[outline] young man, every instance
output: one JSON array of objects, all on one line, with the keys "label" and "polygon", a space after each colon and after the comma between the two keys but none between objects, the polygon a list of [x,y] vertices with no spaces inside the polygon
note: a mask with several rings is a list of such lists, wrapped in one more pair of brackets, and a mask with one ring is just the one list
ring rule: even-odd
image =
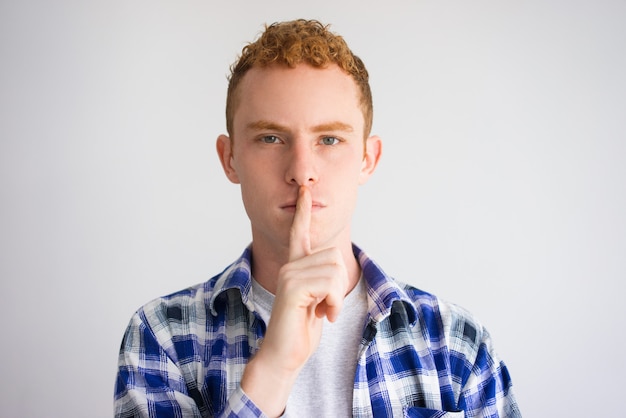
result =
[{"label": "young man", "polygon": [[243,202],[251,223],[253,241],[240,258],[224,271],[207,282],[146,304],[133,316],[121,346],[114,407],[118,417],[143,416],[201,417],[218,416],[347,416],[370,417],[413,416],[520,417],[507,369],[495,354],[488,332],[464,310],[390,278],[351,241],[350,225],[358,188],[373,174],[381,154],[381,139],[371,135],[372,103],[366,68],[341,39],[318,22],[300,20],[270,25],[257,41],[247,46],[231,70],[226,109],[228,135],[217,139],[217,151],[227,178],[241,187]]}]

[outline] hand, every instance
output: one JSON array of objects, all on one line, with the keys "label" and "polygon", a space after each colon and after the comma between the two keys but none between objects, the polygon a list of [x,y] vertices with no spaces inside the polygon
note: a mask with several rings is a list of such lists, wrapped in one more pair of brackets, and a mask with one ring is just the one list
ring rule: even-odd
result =
[{"label": "hand", "polygon": [[333,322],[338,317],[348,286],[348,275],[341,252],[336,248],[330,248],[315,252],[311,250],[310,235],[312,198],[307,187],[302,186],[299,191],[296,209],[290,233],[289,252],[289,261],[280,269],[275,300],[264,341],[259,351],[247,366],[242,379],[242,388],[255,403],[267,414],[280,414],[284,408],[292,386],[298,373],[319,344],[324,317]]},{"label": "hand", "polygon": [[264,345],[278,343],[274,347],[286,369],[299,370],[318,346],[324,317],[333,322],[339,314],[345,295],[348,284],[348,276],[341,252],[336,247],[315,252],[311,250],[310,236],[312,199],[308,187],[302,186],[300,189],[295,213],[290,233],[289,262],[280,269],[275,301]]}]

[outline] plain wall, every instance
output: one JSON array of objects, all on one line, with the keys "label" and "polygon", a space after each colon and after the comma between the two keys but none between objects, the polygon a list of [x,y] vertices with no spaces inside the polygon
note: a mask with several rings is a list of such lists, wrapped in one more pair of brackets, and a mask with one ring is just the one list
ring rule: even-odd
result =
[{"label": "plain wall", "polygon": [[239,190],[225,179],[213,149],[216,137],[225,132],[224,109],[227,70],[245,44],[255,38],[265,23],[301,17],[321,19],[344,37],[369,68],[375,103],[374,132],[384,139],[384,155],[377,174],[362,188],[354,221],[354,239],[393,276],[472,310],[492,333],[498,352],[510,368],[517,397],[525,417],[568,416],[617,416],[625,366],[623,280],[626,273],[626,3],[622,1],[316,1],[309,4],[272,0],[266,2],[1,0],[0,9],[0,312],[2,323],[0,350],[0,415],[8,417],[111,417],[118,347],[131,314],[148,300],[209,279],[237,257],[250,240],[249,225],[240,201]]}]

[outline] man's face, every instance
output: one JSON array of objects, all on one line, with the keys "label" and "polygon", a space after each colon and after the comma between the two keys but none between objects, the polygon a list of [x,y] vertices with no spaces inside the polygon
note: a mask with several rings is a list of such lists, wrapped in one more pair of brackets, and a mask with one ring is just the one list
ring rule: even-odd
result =
[{"label": "man's face", "polygon": [[364,150],[364,118],[359,102],[359,92],[353,79],[334,65],[323,70],[301,63],[295,68],[276,66],[253,68],[245,75],[238,87],[238,106],[234,111],[232,139],[223,136],[218,139],[218,149],[226,174],[232,182],[240,184],[244,205],[251,222],[254,243],[284,248],[288,246],[290,228],[294,215],[299,186],[309,186],[313,202],[311,220],[311,245],[314,250],[344,244],[350,240],[350,223],[357,197],[357,189],[374,171],[380,151],[380,139],[373,137],[368,139]]}]

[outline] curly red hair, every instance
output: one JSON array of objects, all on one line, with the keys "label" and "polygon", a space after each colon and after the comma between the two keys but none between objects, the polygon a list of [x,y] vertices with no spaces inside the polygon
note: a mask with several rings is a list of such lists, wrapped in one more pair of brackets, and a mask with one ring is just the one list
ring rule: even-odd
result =
[{"label": "curly red hair", "polygon": [[227,94],[226,115],[227,129],[232,139],[234,111],[237,105],[237,87],[249,69],[255,66],[264,67],[273,64],[285,65],[292,68],[301,63],[306,63],[315,67],[323,68],[331,64],[336,64],[354,79],[360,92],[360,103],[363,113],[365,122],[364,137],[368,136],[371,130],[373,117],[373,105],[368,73],[361,59],[352,53],[344,39],[340,36],[329,31],[329,26],[323,24],[316,20],[309,20],[299,19],[294,21],[280,22],[265,26],[265,30],[257,40],[244,47],[238,60],[232,65]]}]

